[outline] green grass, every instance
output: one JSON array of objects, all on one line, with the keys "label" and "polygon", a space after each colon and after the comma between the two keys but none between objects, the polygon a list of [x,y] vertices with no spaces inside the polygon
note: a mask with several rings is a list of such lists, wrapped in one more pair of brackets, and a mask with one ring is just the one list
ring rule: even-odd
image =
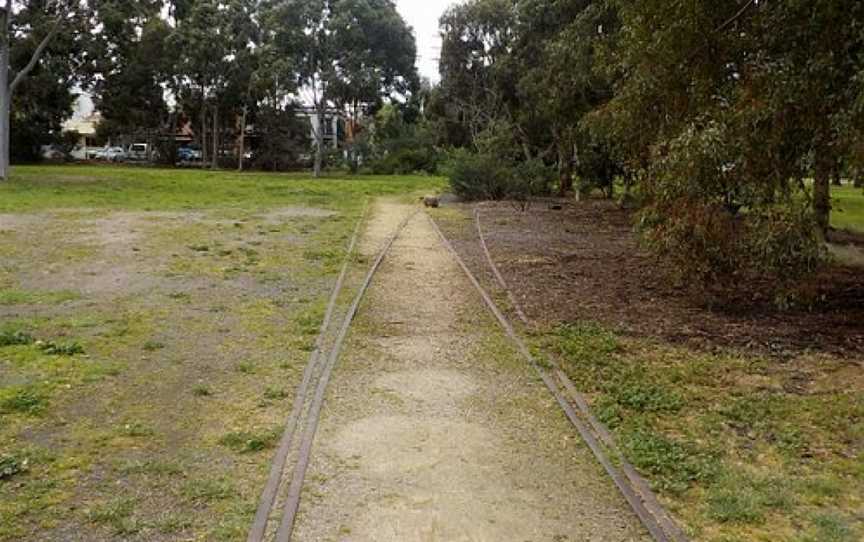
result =
[{"label": "green grass", "polygon": [[[589,395],[599,418],[611,428],[624,455],[650,482],[696,540],[852,541],[864,538],[864,527],[858,514],[864,495],[864,393],[847,360],[805,355],[787,362],[737,353],[704,353],[643,340],[622,338],[594,323],[580,323],[560,328],[544,338],[538,348],[559,361],[579,389]],[[800,392],[801,375],[806,375],[809,392]]]},{"label": "green grass", "polygon": [[[154,532],[183,533],[183,539],[232,540],[245,536],[271,457],[264,451],[276,445],[284,413],[321,318],[326,300],[352,230],[366,201],[382,196],[413,203],[418,192],[434,192],[444,181],[430,177],[327,177],[316,181],[303,174],[290,175],[88,166],[15,167],[10,181],[0,183],[0,214],[17,214],[0,223],[0,439],[0,541],[62,538],[64,529],[83,539],[153,538]],[[103,288],[107,273],[133,288]],[[294,213],[295,209],[312,207],[313,213]]]},{"label": "green grass", "polygon": [[433,191],[446,185],[442,178],[415,176],[388,177],[332,175],[316,180],[303,173],[289,174],[243,173],[200,170],[154,169],[102,166],[15,166],[9,183],[0,182],[0,212],[18,213],[60,208],[87,208],[141,210],[173,210],[219,208],[262,208],[286,205],[332,208],[358,207],[368,197],[387,195],[399,196],[421,191]]},{"label": "green grass", "polygon": [[49,305],[60,304],[69,301],[79,299],[81,295],[76,292],[66,291],[58,291],[54,292],[46,291],[39,292],[33,291],[26,291],[15,289],[0,289],[0,306],[7,305],[21,305],[26,304]]},{"label": "green grass", "polygon": [[832,186],[832,195],[833,199],[832,224],[835,228],[852,230],[864,233],[864,191],[860,188],[853,188],[849,183],[841,187]]}]

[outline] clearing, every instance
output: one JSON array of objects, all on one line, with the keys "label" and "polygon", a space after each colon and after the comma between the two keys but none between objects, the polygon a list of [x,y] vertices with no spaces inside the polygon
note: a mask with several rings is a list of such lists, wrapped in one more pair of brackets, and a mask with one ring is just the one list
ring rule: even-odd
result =
[{"label": "clearing", "polygon": [[415,192],[433,190],[442,183],[436,178],[361,178],[312,180],[304,176],[102,167],[21,167],[9,183],[0,184],[0,540],[236,540],[245,538],[282,425],[351,233],[367,198],[390,194],[413,200]]}]

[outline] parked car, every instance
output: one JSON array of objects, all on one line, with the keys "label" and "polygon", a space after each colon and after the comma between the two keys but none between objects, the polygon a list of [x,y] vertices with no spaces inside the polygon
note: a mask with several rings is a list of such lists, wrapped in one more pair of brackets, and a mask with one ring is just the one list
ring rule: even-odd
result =
[{"label": "parked car", "polygon": [[53,145],[41,145],[41,156],[43,160],[50,161],[64,161],[66,158],[66,154],[60,149]]},{"label": "parked car", "polygon": [[88,154],[89,150],[86,146],[77,145],[70,151],[69,156],[74,160],[86,160],[90,157]]},{"label": "parked car", "polygon": [[201,150],[194,147],[189,146],[185,146],[178,149],[177,153],[177,157],[179,161],[184,162],[199,161],[202,159],[202,155]]},{"label": "parked car", "polygon": [[128,152],[128,159],[142,161],[150,159],[149,145],[146,143],[135,143],[130,146]]},{"label": "parked car", "polygon": [[93,157],[98,160],[104,160],[114,162],[127,161],[128,155],[122,147],[107,147],[98,150]]},{"label": "parked car", "polygon": [[128,153],[121,147],[110,147],[106,153],[106,159],[116,162],[125,161],[128,159]]}]

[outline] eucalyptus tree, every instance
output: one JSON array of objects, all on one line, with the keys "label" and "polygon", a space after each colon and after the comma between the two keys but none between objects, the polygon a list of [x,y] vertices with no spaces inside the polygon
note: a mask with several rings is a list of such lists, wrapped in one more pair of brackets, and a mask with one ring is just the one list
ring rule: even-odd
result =
[{"label": "eucalyptus tree", "polygon": [[517,29],[517,5],[515,0],[472,0],[463,4],[457,4],[448,9],[440,19],[442,46],[439,67],[441,78],[440,91],[448,105],[447,115],[456,118],[466,127],[472,141],[476,142],[481,133],[504,115],[512,119],[519,74],[513,54],[518,38]]},{"label": "eucalyptus tree", "polygon": [[[10,116],[13,97],[16,91],[33,71],[37,69],[42,58],[54,40],[63,33],[75,30],[85,16],[87,4],[84,0],[30,0],[24,1],[2,0],[0,7],[0,179],[7,179],[9,172],[10,150]],[[24,63],[12,62],[19,59],[19,54],[22,49],[26,51],[25,58],[20,60]]]},{"label": "eucalyptus tree", "polygon": [[322,169],[324,145],[324,128],[328,107],[355,106],[380,100],[394,93],[403,94],[416,85],[417,77],[414,65],[416,46],[410,29],[398,13],[392,0],[275,0],[270,7],[267,19],[273,46],[278,52],[293,59],[292,68],[296,70],[298,86],[312,102],[318,122],[314,123],[314,174],[319,177]]},{"label": "eucalyptus tree", "polygon": [[[633,165],[654,167],[657,193],[669,201],[682,196],[706,202],[716,201],[730,208],[762,206],[795,189],[794,182],[813,175],[812,207],[821,231],[828,228],[830,212],[830,177],[840,159],[848,154],[849,143],[860,138],[862,122],[861,75],[864,70],[864,4],[839,0],[821,0],[809,2],[774,2],[754,1],[677,3],[658,0],[611,0],[621,17],[623,30],[606,50],[607,72],[617,81],[614,96],[600,114],[613,136],[625,144]],[[689,174],[664,175],[662,169],[674,163],[676,168],[690,163]]]},{"label": "eucalyptus tree", "polygon": [[[229,38],[223,34],[225,14],[220,0],[197,0],[183,10],[183,17],[175,20],[175,28],[171,36],[170,45],[179,52],[176,64],[173,69],[172,90],[185,111],[191,114],[197,111],[199,130],[198,137],[202,150],[202,157],[205,163],[210,155],[208,151],[208,121],[215,134],[215,128],[218,121],[218,107],[213,107],[224,81],[225,75],[229,68]],[[214,165],[218,154],[214,147],[212,155]]]},{"label": "eucalyptus tree", "polygon": [[176,51],[167,45],[172,29],[161,13],[164,5],[163,0],[98,0],[91,2],[93,20],[101,30],[92,39],[93,69],[98,75],[91,89],[95,104],[101,115],[100,131],[112,135],[144,136],[150,138],[163,127],[168,111],[165,93]]}]

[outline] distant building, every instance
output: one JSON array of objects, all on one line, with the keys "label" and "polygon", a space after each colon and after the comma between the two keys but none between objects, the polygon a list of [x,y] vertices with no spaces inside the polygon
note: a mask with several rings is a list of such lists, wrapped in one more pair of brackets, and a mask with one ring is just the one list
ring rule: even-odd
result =
[{"label": "distant building", "polygon": [[[328,109],[325,113],[325,118],[323,138],[325,146],[329,146],[337,150],[340,142],[340,133],[342,132],[343,120],[339,111],[332,109]],[[314,142],[317,129],[319,125],[319,120],[317,112],[314,107],[303,106],[297,109],[296,112],[297,117],[307,119],[310,124],[310,140]]]},{"label": "distant building", "polygon": [[75,146],[85,149],[89,147],[95,146],[95,141],[97,128],[101,120],[101,116],[98,111],[94,111],[85,116],[75,115],[64,123],[63,127],[63,131],[68,132],[77,132],[80,136]]}]

